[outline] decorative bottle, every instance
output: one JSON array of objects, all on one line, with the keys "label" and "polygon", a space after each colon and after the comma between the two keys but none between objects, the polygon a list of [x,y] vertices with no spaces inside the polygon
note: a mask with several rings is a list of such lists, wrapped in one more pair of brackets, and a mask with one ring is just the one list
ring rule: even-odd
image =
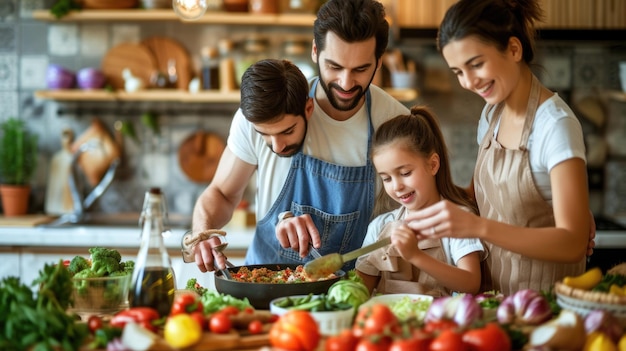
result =
[{"label": "decorative bottle", "polygon": [[165,199],[160,188],[151,188],[146,192],[140,220],[142,224],[141,243],[133,271],[129,296],[129,307],[151,307],[157,310],[162,317],[169,314],[173,301],[176,287],[174,273],[168,253],[163,241],[164,223],[164,217],[167,216]]}]

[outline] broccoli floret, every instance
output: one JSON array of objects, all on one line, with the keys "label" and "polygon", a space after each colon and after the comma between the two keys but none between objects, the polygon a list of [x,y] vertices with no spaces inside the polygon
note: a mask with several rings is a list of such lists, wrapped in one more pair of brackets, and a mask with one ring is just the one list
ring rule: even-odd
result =
[{"label": "broccoli floret", "polygon": [[121,270],[120,265],[121,259],[121,255],[117,250],[104,248],[100,247],[89,248],[92,262],[91,269],[94,273],[95,271],[96,276],[105,276]]},{"label": "broccoli floret", "polygon": [[134,266],[135,262],[131,260],[127,260],[129,261],[121,262],[122,270],[125,274],[132,274],[134,269]]},{"label": "broccoli floret", "polygon": [[93,278],[97,277],[96,273],[94,272],[90,269],[85,269],[81,271],[74,275],[74,285],[76,286],[78,294],[81,295],[85,295],[87,294],[89,289],[89,285],[87,281],[83,280],[75,280],[78,279]]},{"label": "broccoli floret", "polygon": [[74,275],[82,271],[83,270],[91,268],[91,265],[89,261],[85,257],[81,256],[75,256],[70,262],[68,269],[72,275]]}]

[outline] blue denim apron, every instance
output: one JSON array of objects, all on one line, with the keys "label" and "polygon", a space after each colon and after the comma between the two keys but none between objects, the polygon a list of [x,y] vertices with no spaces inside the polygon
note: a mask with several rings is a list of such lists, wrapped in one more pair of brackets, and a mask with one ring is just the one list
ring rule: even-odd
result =
[{"label": "blue denim apron", "polygon": [[[366,165],[355,167],[341,166],[323,161],[299,152],[292,156],[291,166],[283,188],[275,203],[263,219],[258,222],[253,240],[247,251],[245,265],[276,263],[289,264],[302,264],[312,259],[311,255],[302,259],[297,251],[290,248],[282,248],[275,236],[275,229],[278,219],[278,214],[285,211],[290,211],[297,216],[309,214],[319,232],[322,244],[319,250],[322,255],[335,252],[344,253],[361,247],[373,210],[375,198],[375,170],[370,158],[370,151],[373,128],[371,117],[371,97],[369,89],[366,93],[366,105],[369,124]],[[352,269],[355,262],[351,261],[342,266],[345,271]],[[313,98],[318,81],[316,80],[312,85],[309,95]]]}]

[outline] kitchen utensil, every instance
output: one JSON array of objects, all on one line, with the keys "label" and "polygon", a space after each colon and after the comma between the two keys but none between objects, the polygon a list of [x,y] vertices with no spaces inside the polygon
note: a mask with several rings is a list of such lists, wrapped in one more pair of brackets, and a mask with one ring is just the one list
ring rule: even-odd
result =
[{"label": "kitchen utensil", "polygon": [[[225,279],[221,272],[217,271],[214,275],[215,289],[221,293],[231,295],[238,298],[247,298],[253,307],[259,309],[269,309],[270,300],[280,297],[296,295],[308,295],[309,293],[318,294],[327,293],[329,287],[337,281],[341,279],[345,276],[345,272],[341,270],[337,270],[333,278],[307,282],[279,283],[251,283]],[[264,265],[253,265],[245,266],[250,270],[257,268],[267,268],[271,270],[296,269],[299,264],[266,264]],[[231,274],[239,271],[243,266],[228,267],[227,269]]]},{"label": "kitchen utensil", "polygon": [[122,72],[126,69],[129,69],[132,75],[140,79],[145,87],[149,86],[151,77],[158,69],[156,59],[150,50],[144,45],[136,43],[130,43],[122,43],[110,49],[103,58],[101,68],[105,75],[109,83],[114,89],[119,90],[124,89],[125,83]]},{"label": "kitchen utensil", "polygon": [[99,119],[94,119],[90,127],[73,142],[71,149],[72,153],[76,154],[81,148],[82,144],[90,144],[94,147],[85,150],[79,155],[78,164],[84,173],[90,185],[94,186],[98,184],[114,160],[119,158],[121,154],[121,150],[103,124]]},{"label": "kitchen utensil", "polygon": [[215,133],[203,131],[197,131],[192,134],[183,141],[178,150],[178,156],[179,164],[184,173],[193,181],[200,183],[209,183],[213,178],[220,158],[225,147],[225,143],[221,137]]},{"label": "kitchen utensil", "polygon": [[[228,242],[222,242],[222,243],[212,248],[215,251],[226,258],[226,257],[223,252],[224,249],[228,246]],[[225,279],[230,280],[232,280],[232,277],[226,266],[219,269],[220,273],[221,272]]]},{"label": "kitchen utensil", "polygon": [[387,237],[374,243],[352,251],[344,254],[333,253],[322,256],[306,263],[304,267],[305,271],[311,278],[315,279],[327,276],[332,273],[340,269],[344,263],[382,247],[391,244],[391,237]]},{"label": "kitchen utensil", "polygon": [[144,40],[140,43],[149,49],[156,61],[158,71],[167,74],[173,67],[176,76],[173,85],[178,90],[187,90],[193,74],[191,60],[189,53],[180,43],[173,39],[165,37],[155,36]]}]

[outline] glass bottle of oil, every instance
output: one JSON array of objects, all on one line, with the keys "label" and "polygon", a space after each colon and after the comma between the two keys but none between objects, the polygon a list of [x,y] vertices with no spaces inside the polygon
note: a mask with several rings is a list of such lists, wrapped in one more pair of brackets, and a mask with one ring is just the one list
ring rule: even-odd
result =
[{"label": "glass bottle of oil", "polygon": [[142,224],[141,243],[132,276],[129,303],[130,307],[151,307],[157,310],[161,316],[169,315],[173,301],[175,290],[175,279],[170,258],[165,247],[163,238],[164,226],[164,219],[167,215],[165,198],[160,188],[150,188],[145,195],[142,213],[140,219]]}]

